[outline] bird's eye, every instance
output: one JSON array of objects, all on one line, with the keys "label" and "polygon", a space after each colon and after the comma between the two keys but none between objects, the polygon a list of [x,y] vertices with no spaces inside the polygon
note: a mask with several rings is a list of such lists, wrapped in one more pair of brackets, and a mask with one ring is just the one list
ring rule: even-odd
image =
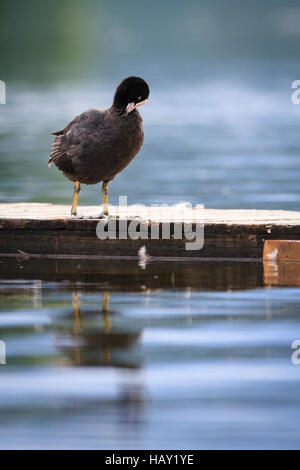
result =
[{"label": "bird's eye", "polygon": [[139,96],[138,99],[139,100],[143,97],[141,96]]}]

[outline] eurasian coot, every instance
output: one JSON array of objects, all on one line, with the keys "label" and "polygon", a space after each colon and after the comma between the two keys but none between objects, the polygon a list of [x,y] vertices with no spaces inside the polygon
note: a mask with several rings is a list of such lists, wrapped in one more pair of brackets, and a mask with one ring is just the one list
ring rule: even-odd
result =
[{"label": "eurasian coot", "polygon": [[132,76],[125,79],[119,84],[116,90],[112,106],[105,110],[91,109],[79,115],[62,130],[49,134],[55,136],[49,160],[48,166],[54,163],[63,173],[67,178],[75,183],[71,215],[77,215],[77,199],[81,183],[90,185],[103,182],[102,189],[104,208],[103,215],[108,216],[108,183],[121,171],[126,167],[139,151],[143,143],[144,138],[141,115],[136,108],[146,102],[149,95],[149,86],[142,78]]}]

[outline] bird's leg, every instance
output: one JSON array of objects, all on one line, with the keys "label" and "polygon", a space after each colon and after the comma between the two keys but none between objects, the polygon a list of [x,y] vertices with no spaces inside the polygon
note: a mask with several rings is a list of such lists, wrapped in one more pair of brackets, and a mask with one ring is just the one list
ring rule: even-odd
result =
[{"label": "bird's leg", "polygon": [[104,216],[108,216],[108,182],[103,181],[102,188],[103,203],[104,209],[103,214]]},{"label": "bird's leg", "polygon": [[[105,219],[109,217],[110,217],[108,211],[108,182],[103,182],[102,187],[103,203],[104,209],[101,214],[93,216],[85,216],[83,215],[77,217],[80,219]],[[72,206],[71,215],[76,217],[77,213],[77,200],[78,194],[80,191],[80,183],[76,181],[74,188],[73,202]]]},{"label": "bird's leg", "polygon": [[73,196],[73,201],[72,205],[71,214],[72,216],[76,216],[77,214],[77,203],[78,195],[80,191],[80,184],[77,180],[77,182],[75,182]]}]

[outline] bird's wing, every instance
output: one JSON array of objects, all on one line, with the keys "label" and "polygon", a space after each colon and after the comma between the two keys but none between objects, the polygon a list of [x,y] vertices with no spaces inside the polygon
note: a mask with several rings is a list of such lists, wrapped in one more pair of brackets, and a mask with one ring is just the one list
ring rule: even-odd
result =
[{"label": "bird's wing", "polygon": [[66,126],[63,130],[51,132],[50,135],[55,135],[48,163],[49,168],[53,162],[56,164],[61,160],[64,166],[69,166],[68,162],[76,153],[79,148],[83,138],[88,134],[91,128],[96,127],[101,128],[103,120],[103,113],[98,110],[90,110],[78,116]]},{"label": "bird's wing", "polygon": [[65,135],[61,134],[56,136],[53,142],[51,152],[48,163],[48,167],[50,167],[53,162],[66,155],[66,150],[64,145],[63,144],[65,139]]},{"label": "bird's wing", "polygon": [[55,138],[53,142],[51,151],[48,163],[49,168],[54,161],[66,155],[67,148],[66,141],[67,140],[65,136],[78,122],[79,121],[81,116],[76,116],[63,130],[50,132],[52,133],[49,134],[55,136]]}]

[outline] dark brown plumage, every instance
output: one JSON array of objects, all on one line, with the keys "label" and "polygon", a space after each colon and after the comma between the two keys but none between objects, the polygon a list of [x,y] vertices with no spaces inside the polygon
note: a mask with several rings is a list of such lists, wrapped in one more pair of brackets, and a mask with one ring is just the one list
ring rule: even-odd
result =
[{"label": "dark brown plumage", "polygon": [[[89,184],[95,184],[101,182],[107,183],[126,167],[139,151],[143,143],[144,135],[142,125],[142,119],[136,107],[144,103],[149,95],[149,87],[143,79],[136,77],[129,77],[120,83],[116,90],[112,107],[104,110],[91,109],[79,115],[61,131],[50,133],[55,136],[49,160],[49,167],[53,162],[69,180],[75,182],[76,195],[80,189],[80,183]],[[72,215],[76,215],[76,208],[73,201]]]}]

